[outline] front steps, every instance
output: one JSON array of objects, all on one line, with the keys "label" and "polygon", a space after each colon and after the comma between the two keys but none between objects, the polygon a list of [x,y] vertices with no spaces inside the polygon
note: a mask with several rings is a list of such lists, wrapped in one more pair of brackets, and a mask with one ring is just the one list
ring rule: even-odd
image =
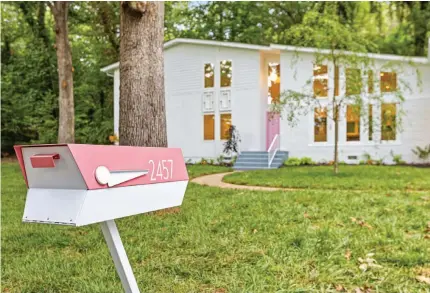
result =
[{"label": "front steps", "polygon": [[268,152],[260,151],[251,152],[247,151],[248,152],[241,152],[236,161],[233,167],[234,170],[246,170],[269,169],[276,169],[282,166],[283,162],[288,158],[288,152],[284,151],[278,151],[275,156],[269,168],[268,165]]}]

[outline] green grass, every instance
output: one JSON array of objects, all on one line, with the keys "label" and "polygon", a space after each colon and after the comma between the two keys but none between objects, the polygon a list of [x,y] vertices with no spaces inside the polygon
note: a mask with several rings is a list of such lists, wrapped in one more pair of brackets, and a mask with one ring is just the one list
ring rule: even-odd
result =
[{"label": "green grass", "polygon": [[[392,192],[387,196],[387,191],[352,192],[337,190],[311,190],[284,192],[256,192],[214,188],[190,183],[182,207],[178,209],[125,218],[117,221],[121,235],[139,285],[141,292],[230,292],[335,292],[334,285],[341,285],[349,290],[370,285],[377,292],[428,292],[428,285],[414,280],[420,270],[430,270],[430,240],[424,238],[430,207],[428,194],[409,192]],[[2,164],[2,292],[87,292],[91,293],[121,292],[121,286],[98,224],[77,228],[61,226],[22,223],[21,219],[24,207],[26,188],[17,164]],[[363,272],[359,269],[359,258],[371,252],[376,254],[372,257],[383,267]],[[212,167],[191,166],[188,171],[194,175],[217,171]],[[368,226],[357,224],[358,218],[364,219]],[[349,261],[344,256],[348,249],[352,252]],[[355,223],[350,217],[357,218]]]},{"label": "green grass", "polygon": [[430,168],[423,168],[400,166],[340,166],[340,173],[336,176],[332,171],[332,166],[305,166],[301,167],[286,167],[278,169],[268,170],[258,170],[247,172],[238,172],[224,177],[224,181],[235,184],[265,186],[292,188],[329,189],[355,190],[407,190],[430,190]]},{"label": "green grass", "polygon": [[188,166],[188,174],[190,178],[194,178],[200,176],[207,175],[215,173],[222,173],[232,171],[232,169],[228,167],[221,166],[201,165],[195,164],[197,165],[192,165]]}]

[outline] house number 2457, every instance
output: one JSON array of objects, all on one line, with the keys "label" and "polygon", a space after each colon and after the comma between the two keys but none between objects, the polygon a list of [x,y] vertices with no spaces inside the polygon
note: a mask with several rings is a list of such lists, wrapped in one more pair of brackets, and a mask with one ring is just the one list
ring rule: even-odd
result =
[{"label": "house number 2457", "polygon": [[162,160],[158,161],[158,164],[153,161],[155,160],[149,160],[149,164],[151,165],[151,175],[150,179],[151,181],[155,181],[158,179],[156,178],[163,179],[172,179],[173,177],[173,160]]}]

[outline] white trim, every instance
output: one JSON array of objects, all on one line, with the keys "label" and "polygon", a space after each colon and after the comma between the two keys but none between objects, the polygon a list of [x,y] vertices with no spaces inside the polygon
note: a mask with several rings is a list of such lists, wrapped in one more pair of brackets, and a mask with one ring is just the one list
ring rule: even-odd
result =
[{"label": "white trim", "polygon": [[[367,56],[371,58],[376,59],[391,61],[398,61],[407,62],[412,61],[410,62],[425,64],[430,65],[430,59],[423,57],[413,57],[394,55],[385,54],[367,53],[368,54],[362,53],[358,53],[355,55],[362,56]],[[308,47],[301,47],[284,45],[274,44],[270,44],[270,48],[275,49],[287,51],[306,53],[310,53],[314,54],[316,53],[325,54],[329,54],[331,50],[325,49],[320,49]],[[351,55],[355,52],[345,51],[344,53],[347,55]],[[339,49],[334,52],[341,52]]]},{"label": "white trim", "polygon": [[[244,49],[252,50],[273,51],[273,52],[280,50],[307,53],[318,53],[327,54],[331,51],[325,49],[320,50],[316,48],[291,46],[276,44],[271,44],[268,46],[240,43],[208,40],[186,39],[182,38],[177,38],[164,43],[164,51],[179,44],[191,44],[224,47]],[[373,53],[365,54],[359,53],[358,56],[367,56],[374,59],[378,59],[390,61],[394,61],[411,62],[430,65],[430,58],[420,57],[413,57]],[[119,62],[116,62],[100,69],[103,72],[108,73],[119,68]],[[352,52],[346,51],[345,54],[353,54]]]}]

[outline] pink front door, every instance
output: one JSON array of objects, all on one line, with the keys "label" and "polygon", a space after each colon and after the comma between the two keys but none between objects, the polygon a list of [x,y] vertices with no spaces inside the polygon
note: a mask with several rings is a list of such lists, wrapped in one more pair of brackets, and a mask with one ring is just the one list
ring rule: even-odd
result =
[{"label": "pink front door", "polygon": [[280,118],[279,114],[273,114],[267,111],[266,116],[266,150],[268,150],[275,136],[280,133]]}]

